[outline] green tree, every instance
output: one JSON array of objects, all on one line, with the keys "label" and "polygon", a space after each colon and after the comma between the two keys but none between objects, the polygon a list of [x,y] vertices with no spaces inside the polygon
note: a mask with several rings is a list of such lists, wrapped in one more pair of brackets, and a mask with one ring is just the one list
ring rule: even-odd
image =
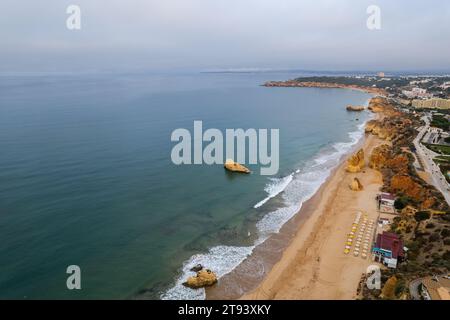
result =
[{"label": "green tree", "polygon": [[426,220],[430,218],[430,213],[427,211],[420,211],[416,212],[415,216],[415,220],[420,223],[422,221]]},{"label": "green tree", "polygon": [[405,196],[401,196],[396,199],[394,203],[394,207],[398,210],[402,210],[404,208],[410,203],[411,203],[411,199],[409,197]]}]

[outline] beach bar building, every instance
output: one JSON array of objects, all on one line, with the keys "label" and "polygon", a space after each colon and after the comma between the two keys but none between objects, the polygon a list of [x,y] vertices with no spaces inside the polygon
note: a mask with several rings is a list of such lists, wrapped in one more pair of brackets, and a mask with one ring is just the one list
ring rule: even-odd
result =
[{"label": "beach bar building", "polygon": [[383,213],[397,214],[394,205],[396,197],[393,195],[389,193],[379,193],[377,197],[378,206],[378,210]]},{"label": "beach bar building", "polygon": [[399,238],[397,234],[392,233],[384,231],[382,234],[378,234],[375,245],[372,250],[374,256],[374,260],[383,264],[390,268],[396,268],[398,261],[404,258],[404,254],[403,241]]}]

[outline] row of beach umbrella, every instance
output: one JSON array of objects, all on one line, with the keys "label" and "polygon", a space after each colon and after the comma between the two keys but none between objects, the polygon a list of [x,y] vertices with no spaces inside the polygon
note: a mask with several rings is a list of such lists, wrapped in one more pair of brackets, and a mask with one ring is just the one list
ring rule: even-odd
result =
[{"label": "row of beach umbrella", "polygon": [[353,222],[345,244],[344,254],[349,254],[353,245],[354,245],[353,256],[357,257],[361,254],[362,259],[366,259],[370,248],[370,244],[374,229],[374,221],[368,219],[367,214],[362,214],[361,212],[357,212],[356,216]]}]

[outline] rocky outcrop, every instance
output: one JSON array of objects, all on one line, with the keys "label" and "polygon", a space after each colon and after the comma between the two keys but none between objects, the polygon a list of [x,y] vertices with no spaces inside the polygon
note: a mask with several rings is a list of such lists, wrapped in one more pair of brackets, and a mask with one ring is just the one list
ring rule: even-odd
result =
[{"label": "rocky outcrop", "polygon": [[347,162],[347,166],[346,170],[349,172],[354,173],[360,172],[364,167],[365,164],[364,153],[363,149],[360,149],[360,150],[349,158]]},{"label": "rocky outcrop", "polygon": [[225,169],[233,172],[246,173],[246,174],[250,173],[250,170],[244,166],[238,163],[237,163],[230,159],[227,159],[224,165]]},{"label": "rocky outcrop", "polygon": [[368,109],[375,113],[381,113],[379,112],[386,113],[390,113],[395,111],[395,109],[393,106],[389,101],[389,100],[383,97],[375,97],[370,100],[369,104]]},{"label": "rocky outcrop", "polygon": [[194,266],[190,269],[190,271],[197,272],[203,269],[203,266],[200,264],[198,264]]},{"label": "rocky outcrop", "polygon": [[365,128],[365,132],[367,133],[371,133],[374,128],[378,123],[378,121],[376,120],[369,120],[366,124]]},{"label": "rocky outcrop", "polygon": [[354,111],[358,112],[366,110],[365,109],[365,107],[363,106],[358,106],[348,105],[346,108],[347,111]]},{"label": "rocky outcrop", "polygon": [[359,191],[363,190],[363,186],[359,180],[359,179],[355,177],[352,181],[349,186],[351,190],[355,191]]},{"label": "rocky outcrop", "polygon": [[375,113],[384,112],[387,106],[387,100],[383,98],[379,97],[374,97],[376,98],[372,98],[369,103],[368,109]]},{"label": "rocky outcrop", "polygon": [[365,131],[367,133],[371,133],[378,136],[381,140],[382,139],[390,141],[397,135],[397,129],[396,125],[392,123],[392,121],[388,118],[387,118],[383,120],[371,120],[366,124]]},{"label": "rocky outcrop", "polygon": [[394,107],[389,100],[383,97],[375,97],[370,100],[368,108],[371,111],[375,113],[381,113],[384,115],[382,116],[391,117],[396,117],[401,115],[401,113],[394,108]]},{"label": "rocky outcrop", "polygon": [[[394,195],[397,199],[395,204],[397,208],[403,208],[400,215],[395,217],[390,227],[390,231],[399,234],[408,249],[408,259],[401,262],[398,269],[400,277],[397,279],[395,275],[398,271],[393,270],[389,275],[393,275],[386,281],[381,294],[374,298],[394,299],[405,297],[408,290],[399,290],[398,282],[408,279],[416,279],[421,277],[425,274],[437,274],[448,268],[442,269],[448,259],[448,252],[445,238],[439,232],[443,230],[448,230],[448,221],[450,221],[450,213],[449,208],[442,194],[434,187],[423,180],[413,164],[414,158],[412,152],[413,141],[417,134],[417,128],[422,125],[418,117],[410,113],[399,113],[389,102],[382,99],[373,99],[370,104],[370,109],[374,112],[381,112],[377,120],[369,121],[366,126],[366,132],[392,141],[388,144],[379,146],[372,151],[368,163],[369,167],[379,170],[383,179],[382,192],[388,192]],[[365,298],[373,298],[372,292],[365,296]],[[425,218],[426,222],[420,223]]]},{"label": "rocky outcrop", "polygon": [[386,144],[377,147],[373,149],[372,153],[369,159],[369,167],[376,170],[380,170],[385,167],[388,160],[390,156],[391,150],[390,146]]},{"label": "rocky outcrop", "polygon": [[186,282],[183,283],[184,286],[189,287],[195,289],[213,285],[218,282],[217,281],[217,277],[214,272],[208,269],[203,269],[199,271],[198,271],[196,275],[196,276],[189,277]]}]

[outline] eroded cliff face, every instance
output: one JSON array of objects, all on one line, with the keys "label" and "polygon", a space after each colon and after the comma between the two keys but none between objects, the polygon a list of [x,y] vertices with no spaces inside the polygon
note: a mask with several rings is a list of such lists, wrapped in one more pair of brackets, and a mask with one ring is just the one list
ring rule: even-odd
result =
[{"label": "eroded cliff face", "polygon": [[379,170],[384,168],[388,168],[397,173],[408,173],[409,161],[410,161],[406,153],[394,154],[392,148],[388,145],[382,145],[377,147],[373,150],[369,160],[369,167]]},{"label": "eroded cliff face", "polygon": [[363,169],[365,165],[364,151],[365,150],[361,149],[359,151],[350,157],[347,161],[347,167],[346,169],[348,172],[355,173],[359,172]]},{"label": "eroded cliff face", "polygon": [[371,99],[369,103],[368,109],[376,113],[385,111],[389,105],[389,104],[386,99],[385,99],[381,97],[375,97]]},{"label": "eroded cliff face", "polygon": [[412,164],[413,159],[410,153],[409,147],[417,133],[413,126],[418,126],[419,122],[413,118],[396,110],[387,99],[378,97],[372,99],[369,106],[370,111],[383,113],[380,120],[372,120],[367,123],[365,130],[367,134],[375,135],[379,138],[391,142],[388,144],[384,144],[374,148],[369,158],[369,167],[380,171],[383,176],[384,185],[383,190],[401,196],[409,197],[413,201],[415,210],[424,210],[428,209],[439,210],[448,210],[447,205],[441,194],[434,188],[418,177]]},{"label": "eroded cliff face", "polygon": [[[379,114],[378,120],[368,121],[365,132],[369,135],[374,135],[389,142],[373,149],[369,158],[369,167],[381,172],[383,179],[383,186],[381,191],[392,193],[397,197],[396,207],[401,208],[399,216],[395,217],[390,227],[392,231],[400,236],[408,249],[408,259],[400,264],[396,270],[390,270],[391,275],[399,274],[404,281],[410,281],[426,275],[447,273],[450,267],[448,263],[450,255],[450,248],[447,233],[450,229],[450,213],[449,208],[442,194],[419,176],[413,163],[414,162],[412,143],[417,134],[415,127],[421,126],[419,119],[413,115],[399,112],[392,106],[388,100],[381,98],[373,98],[368,109]],[[392,289],[395,282],[392,275],[386,282],[380,295],[375,298],[401,298],[401,295],[392,295]],[[366,297],[370,298],[372,293],[368,293]]]},{"label": "eroded cliff face", "polygon": [[398,135],[397,124],[390,118],[385,118],[382,120],[371,120],[366,124],[365,131],[366,133],[370,133],[376,135],[381,139],[389,141],[391,141]]},{"label": "eroded cliff face", "polygon": [[394,108],[394,107],[386,98],[382,97],[375,97],[370,100],[369,104],[368,109],[375,113],[383,113],[383,115],[388,116],[398,116],[402,114]]},{"label": "eroded cliff face", "polygon": [[369,159],[369,167],[373,169],[379,170],[383,169],[386,165],[387,162],[391,155],[392,150],[390,146],[386,144],[377,147],[373,150],[371,155]]},{"label": "eroded cliff face", "polygon": [[373,130],[375,126],[376,125],[378,124],[378,120],[369,120],[366,124],[365,128],[365,132],[367,133],[371,133]]}]

